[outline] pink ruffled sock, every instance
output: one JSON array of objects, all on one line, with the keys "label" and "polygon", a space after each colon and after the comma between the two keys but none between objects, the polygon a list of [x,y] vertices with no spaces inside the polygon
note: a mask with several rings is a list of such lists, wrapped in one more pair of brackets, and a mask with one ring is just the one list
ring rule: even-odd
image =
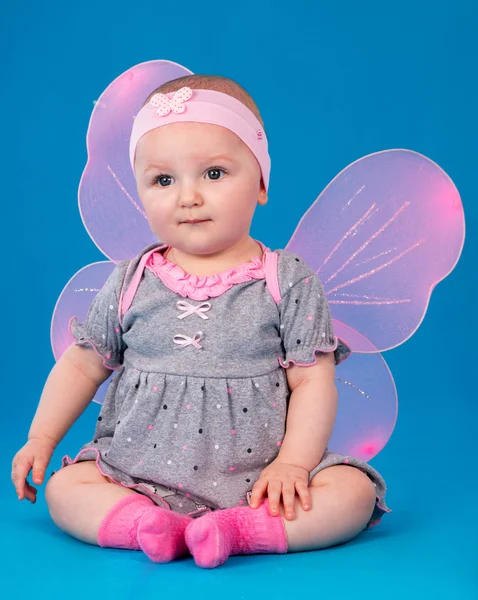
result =
[{"label": "pink ruffled sock", "polygon": [[253,509],[247,506],[215,511],[192,521],[186,529],[186,543],[198,566],[205,568],[214,568],[224,563],[230,555],[241,554],[276,553],[287,553],[287,540],[283,522],[281,516],[271,517],[269,511],[267,499],[258,509]]},{"label": "pink ruffled sock", "polygon": [[138,524],[141,518],[147,510],[155,506],[154,502],[147,497],[136,493],[124,497],[115,504],[105,516],[100,526],[97,537],[98,545],[102,547],[118,548],[140,550],[140,546],[137,540],[137,532]]},{"label": "pink ruffled sock", "polygon": [[156,506],[147,510],[142,517],[139,523],[137,537],[140,546],[144,553],[153,561],[159,563],[165,563],[189,554],[185,539],[185,531],[192,518],[182,514],[176,513]]},{"label": "pink ruffled sock", "polygon": [[160,508],[148,497],[136,493],[125,496],[114,505],[103,519],[99,529],[97,538],[99,546],[104,547],[138,550],[143,550],[148,557],[155,562],[169,562],[175,558],[189,554],[185,542],[184,535],[186,527],[192,519],[184,515],[174,513],[168,509]]}]

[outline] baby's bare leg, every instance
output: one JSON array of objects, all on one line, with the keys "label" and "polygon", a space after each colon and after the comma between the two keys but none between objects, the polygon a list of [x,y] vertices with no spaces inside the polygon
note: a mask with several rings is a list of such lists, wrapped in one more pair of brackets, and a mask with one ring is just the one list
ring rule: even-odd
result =
[{"label": "baby's bare leg", "polygon": [[308,512],[302,509],[297,498],[295,505],[295,519],[291,521],[283,519],[287,535],[289,552],[319,549],[341,544],[354,538],[367,526],[375,506],[375,487],[367,475],[358,469],[344,465],[338,465],[322,470],[312,480],[309,487],[311,495],[311,508]]},{"label": "baby's bare leg", "polygon": [[55,473],[49,481],[46,490],[46,499],[51,516],[56,525],[65,532],[84,542],[97,545],[97,535],[102,521],[111,508],[124,497],[136,493],[119,485],[112,483],[100,473],[94,461],[85,461],[68,466]]},{"label": "baby's bare leg", "polygon": [[256,509],[242,506],[212,512],[193,521],[186,530],[186,540],[190,551],[198,565],[205,568],[213,568],[222,564],[230,556],[236,554],[279,553],[319,549],[343,543],[358,535],[367,525],[373,513],[375,504],[375,487],[367,475],[355,468],[340,465],[325,469],[314,477],[309,488],[312,506],[308,512],[301,509],[298,498],[295,505],[295,517],[292,521],[286,520],[281,516],[270,516],[269,505],[265,502]]}]

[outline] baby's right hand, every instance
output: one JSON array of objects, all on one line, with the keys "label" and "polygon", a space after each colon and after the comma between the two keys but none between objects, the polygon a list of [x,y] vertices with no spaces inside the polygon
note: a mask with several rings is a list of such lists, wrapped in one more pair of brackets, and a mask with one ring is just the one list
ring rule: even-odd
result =
[{"label": "baby's right hand", "polygon": [[45,472],[55,447],[53,441],[43,438],[31,438],[15,456],[12,463],[12,481],[15,487],[19,500],[27,499],[33,504],[36,500],[37,489],[32,486],[26,479],[33,468],[33,482],[39,484],[43,483]]}]

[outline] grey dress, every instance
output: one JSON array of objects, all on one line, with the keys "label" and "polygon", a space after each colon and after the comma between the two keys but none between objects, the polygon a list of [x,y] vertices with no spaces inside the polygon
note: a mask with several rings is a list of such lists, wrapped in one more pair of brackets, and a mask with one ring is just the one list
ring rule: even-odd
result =
[{"label": "grey dress", "polygon": [[[334,351],[337,365],[349,355],[350,350],[334,336],[330,314],[322,285],[314,272],[296,256],[286,251],[271,252],[263,246],[264,256],[212,277],[189,275],[163,257],[166,247],[155,244],[145,249],[134,260],[119,262],[94,300],[83,324],[72,318],[70,332],[78,344],[94,347],[107,367],[115,371],[105,396],[93,439],[82,448],[76,458],[63,457],[63,468],[77,461],[94,460],[102,473],[114,482],[147,495],[160,505],[196,517],[207,511],[248,504],[253,486],[266,466],[276,458],[284,436],[289,395],[285,369],[292,363],[304,365],[315,363],[315,353]],[[332,465],[347,464],[363,470],[376,485],[376,508],[368,526],[376,525],[388,509],[385,503],[385,483],[379,473],[363,461],[326,451],[321,461],[310,473],[310,480],[318,472]]]}]

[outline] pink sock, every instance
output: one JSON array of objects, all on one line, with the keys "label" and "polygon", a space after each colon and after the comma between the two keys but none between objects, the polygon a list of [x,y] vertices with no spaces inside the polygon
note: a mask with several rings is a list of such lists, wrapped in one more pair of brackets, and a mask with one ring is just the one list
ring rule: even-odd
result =
[{"label": "pink sock", "polygon": [[229,556],[240,554],[275,553],[287,553],[287,540],[284,525],[280,516],[270,517],[267,499],[258,509],[253,509],[247,506],[215,511],[198,518],[188,525],[186,532],[186,543],[198,566],[206,568],[213,568],[225,562]]},{"label": "pink sock", "polygon": [[169,562],[176,558],[189,554],[185,541],[185,531],[192,518],[182,514],[176,513],[156,506],[147,510],[142,517],[139,523],[137,537],[140,546],[144,553],[154,562],[163,563]]},{"label": "pink sock", "polygon": [[97,538],[99,546],[104,547],[141,550],[137,539],[137,530],[139,521],[145,512],[156,505],[148,497],[135,493],[124,497],[115,504],[105,516],[100,526]]}]

